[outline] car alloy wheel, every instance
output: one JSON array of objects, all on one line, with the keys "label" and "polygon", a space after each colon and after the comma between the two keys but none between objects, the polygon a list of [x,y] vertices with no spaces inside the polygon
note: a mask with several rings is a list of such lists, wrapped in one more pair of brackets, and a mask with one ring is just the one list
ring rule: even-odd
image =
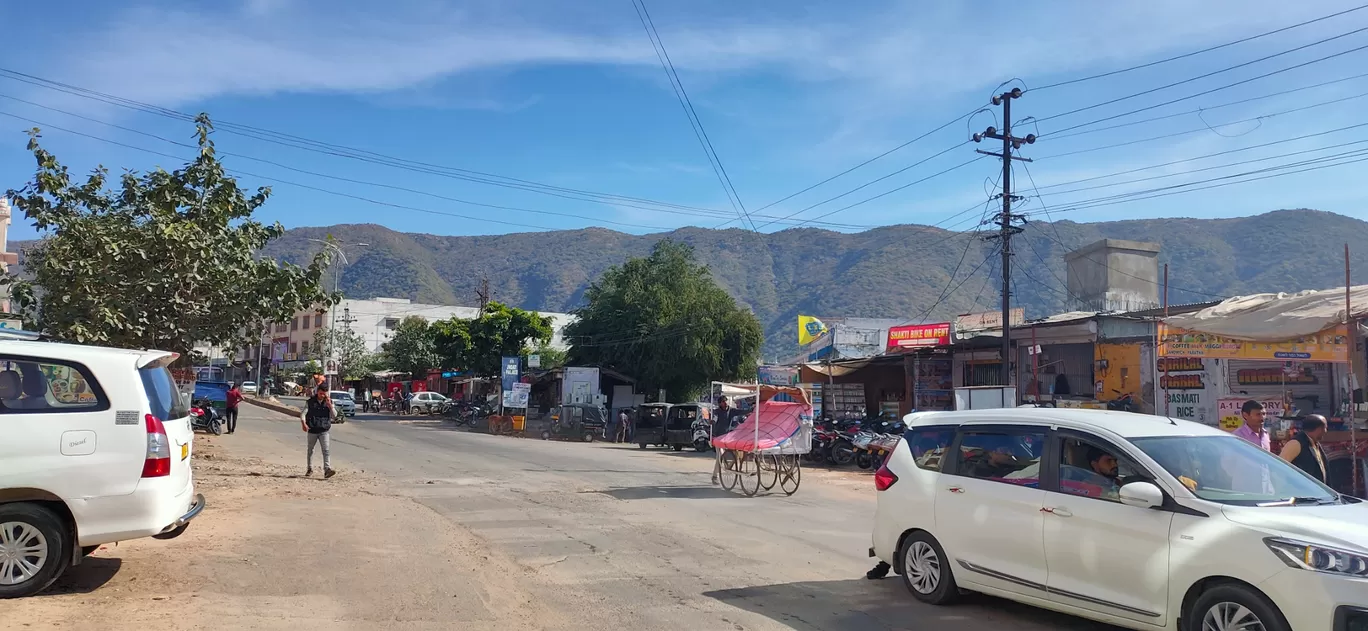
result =
[{"label": "car alloy wheel", "polygon": [[941,570],[939,557],[930,544],[924,541],[914,541],[907,549],[904,565],[904,569],[911,587],[919,593],[924,594],[931,594],[939,587]]},{"label": "car alloy wheel", "polygon": [[1266,627],[1255,613],[1243,605],[1233,602],[1218,602],[1209,608],[1203,618],[1201,631],[1266,631]]},{"label": "car alloy wheel", "polygon": [[0,585],[17,585],[33,579],[43,568],[48,559],[49,545],[45,537],[37,528],[22,522],[0,522]]}]

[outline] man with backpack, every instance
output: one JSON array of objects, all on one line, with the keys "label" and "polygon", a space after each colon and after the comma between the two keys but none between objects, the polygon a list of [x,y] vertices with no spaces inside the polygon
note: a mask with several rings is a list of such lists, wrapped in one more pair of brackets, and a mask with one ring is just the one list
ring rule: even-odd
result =
[{"label": "man with backpack", "polygon": [[330,467],[330,429],[335,413],[331,399],[325,386],[318,386],[313,397],[308,400],[306,409],[301,415],[301,427],[308,434],[306,477],[312,475],[313,471],[312,463],[315,446],[321,444],[324,473],[325,478],[332,478],[336,472]]}]

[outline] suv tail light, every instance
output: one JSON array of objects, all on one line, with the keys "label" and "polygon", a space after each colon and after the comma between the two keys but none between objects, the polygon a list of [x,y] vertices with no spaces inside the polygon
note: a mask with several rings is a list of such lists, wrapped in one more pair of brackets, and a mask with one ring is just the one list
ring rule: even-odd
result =
[{"label": "suv tail light", "polygon": [[874,480],[877,491],[885,491],[898,481],[897,476],[883,464],[876,472],[874,476]]},{"label": "suv tail light", "polygon": [[141,478],[163,477],[169,475],[171,470],[170,449],[169,440],[162,421],[152,414],[146,414],[145,423],[147,435],[147,449]]}]

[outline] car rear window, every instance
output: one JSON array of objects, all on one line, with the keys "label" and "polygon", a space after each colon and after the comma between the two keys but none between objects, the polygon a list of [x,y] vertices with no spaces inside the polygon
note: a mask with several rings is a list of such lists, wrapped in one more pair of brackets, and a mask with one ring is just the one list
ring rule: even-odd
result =
[{"label": "car rear window", "polygon": [[945,452],[954,439],[956,428],[952,426],[925,426],[910,428],[905,432],[903,442],[909,446],[917,466],[923,469],[934,471],[940,471]]},{"label": "car rear window", "polygon": [[144,368],[139,370],[140,375],[149,403],[152,414],[162,420],[181,419],[189,414],[189,409],[185,399],[180,392],[169,370],[162,366]]}]

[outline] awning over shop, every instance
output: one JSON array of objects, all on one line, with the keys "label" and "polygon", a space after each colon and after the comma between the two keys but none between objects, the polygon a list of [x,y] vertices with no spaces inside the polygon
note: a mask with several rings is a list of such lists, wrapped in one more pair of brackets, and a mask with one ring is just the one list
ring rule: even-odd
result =
[{"label": "awning over shop", "polygon": [[[1234,297],[1191,314],[1176,315],[1163,319],[1166,325],[1235,339],[1262,342],[1274,342],[1314,334],[1344,322],[1346,291],[1342,288],[1300,292],[1295,294],[1269,293]],[[1352,304],[1354,318],[1368,317],[1368,285],[1350,287],[1349,297]]]}]

